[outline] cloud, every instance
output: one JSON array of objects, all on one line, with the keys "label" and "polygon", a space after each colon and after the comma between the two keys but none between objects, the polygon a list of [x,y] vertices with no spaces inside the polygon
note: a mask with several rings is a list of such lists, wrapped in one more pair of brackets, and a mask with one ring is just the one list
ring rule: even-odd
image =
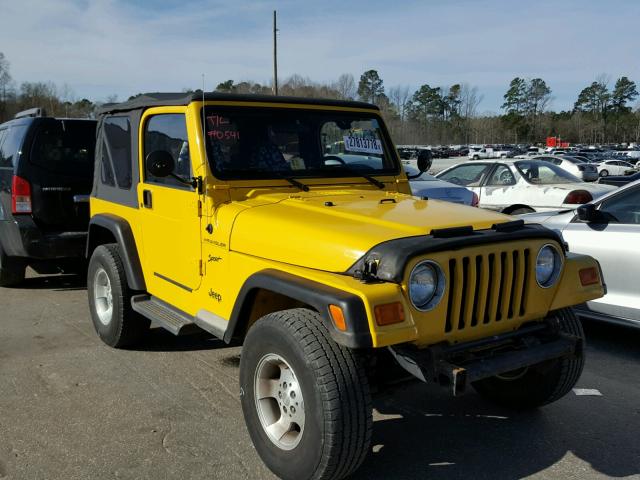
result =
[{"label": "cloud", "polygon": [[468,1],[411,1],[390,3],[382,0],[306,2],[289,0],[272,3],[240,0],[233,2],[217,0],[178,3],[170,0],[125,1],[109,0],[73,1],[25,0],[18,3],[4,0],[0,20],[0,47],[10,61],[12,77],[19,81],[50,81],[71,86],[77,96],[101,99],[116,92],[121,98],[143,91],[176,91],[185,87],[198,88],[205,73],[207,90],[225,79],[269,81],[272,74],[271,13],[274,6],[279,12],[279,54],[280,78],[296,73],[321,81],[330,81],[347,71],[357,76],[369,67],[378,69],[387,86],[404,84],[416,87],[422,84],[441,85],[463,82],[478,86],[486,95],[481,109],[497,110],[509,80],[515,76],[544,78],[554,91],[556,108],[565,108],[572,103],[580,89],[592,81],[600,72],[640,79],[640,68],[634,60],[635,32],[640,6],[637,2],[614,0],[602,5],[597,1],[517,2],[502,0]]}]

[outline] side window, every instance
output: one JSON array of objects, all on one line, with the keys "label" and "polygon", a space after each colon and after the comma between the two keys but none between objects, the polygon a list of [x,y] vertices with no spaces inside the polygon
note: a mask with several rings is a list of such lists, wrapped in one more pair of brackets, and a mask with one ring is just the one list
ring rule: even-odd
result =
[{"label": "side window", "polygon": [[4,136],[0,145],[0,167],[13,167],[17,159],[19,150],[25,134],[27,130],[27,126],[13,126],[4,130]]},{"label": "side window", "polygon": [[611,215],[611,221],[615,223],[640,225],[640,188],[634,188],[617,195],[601,203],[600,210]]},{"label": "side window", "polygon": [[509,167],[505,165],[498,165],[494,172],[490,177],[487,183],[487,186],[504,186],[515,185],[516,181],[514,176]]},{"label": "side window", "polygon": [[5,165],[4,157],[2,151],[2,144],[7,132],[7,128],[3,128],[5,129],[0,129],[0,167],[6,167],[9,165]]},{"label": "side window", "polygon": [[131,134],[131,129],[129,118],[124,116],[112,116],[105,119],[103,126],[102,162],[101,174],[102,182],[113,187],[117,183],[118,188],[129,190],[132,184]]},{"label": "side window", "polygon": [[467,164],[456,167],[440,176],[438,178],[458,185],[467,186],[479,186],[483,176],[490,166],[491,165],[474,163],[472,164]]},{"label": "side window", "polygon": [[[153,116],[146,122],[144,137],[144,159],[150,153],[157,150],[162,150],[170,153],[174,159],[175,165],[173,173],[177,176],[189,181],[193,176],[192,172],[185,118],[184,114],[162,114]],[[155,183],[180,188],[189,189],[192,188],[171,177],[156,178],[147,170],[145,161],[145,181],[149,183]]]}]

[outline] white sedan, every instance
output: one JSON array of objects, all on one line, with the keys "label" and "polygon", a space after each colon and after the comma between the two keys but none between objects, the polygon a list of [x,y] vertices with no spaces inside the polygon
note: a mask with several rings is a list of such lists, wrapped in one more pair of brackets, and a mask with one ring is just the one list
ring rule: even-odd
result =
[{"label": "white sedan", "polygon": [[584,182],[562,169],[548,162],[539,160],[515,160],[476,161],[459,164],[449,168],[437,174],[437,178],[465,187],[477,194],[479,198],[479,207],[495,210],[510,214],[520,214],[538,211],[550,211],[564,208],[569,209],[588,202],[616,189],[616,187]]},{"label": "white sedan", "polygon": [[585,162],[578,158],[566,155],[543,155],[532,158],[536,160],[542,160],[550,162],[584,181],[596,181],[598,178],[598,173],[596,165]]},{"label": "white sedan", "polygon": [[605,177],[611,175],[617,176],[618,175],[625,175],[626,171],[635,169],[634,165],[628,162],[619,160],[606,160],[598,164],[597,169],[600,177]]},{"label": "white sedan", "polygon": [[578,307],[577,311],[583,315],[601,320],[627,324],[640,327],[640,289],[638,285],[637,276],[640,269],[640,250],[637,246],[640,242],[640,181],[636,181],[575,210],[529,214],[520,217],[528,222],[540,223],[554,230],[561,232],[571,251],[593,256],[599,261],[607,287],[607,291],[605,296]]}]

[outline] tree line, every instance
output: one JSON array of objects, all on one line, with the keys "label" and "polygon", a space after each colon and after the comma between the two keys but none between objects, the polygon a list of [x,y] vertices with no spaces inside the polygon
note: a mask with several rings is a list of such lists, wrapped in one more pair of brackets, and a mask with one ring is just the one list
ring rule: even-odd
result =
[{"label": "tree line", "polygon": [[[640,141],[640,110],[633,103],[638,97],[637,84],[624,75],[612,84],[603,74],[579,92],[572,110],[556,112],[549,109],[553,98],[550,86],[541,78],[514,78],[506,89],[500,114],[480,113],[478,109],[483,99],[478,87],[465,83],[458,83],[448,86],[421,85],[416,91],[405,85],[386,88],[377,70],[371,69],[362,73],[358,80],[350,73],[341,74],[334,82],[322,83],[294,74],[279,85],[280,95],[365,101],[379,106],[394,139],[399,144],[540,143],[548,136],[556,136],[573,143],[615,143]],[[0,51],[0,122],[10,119],[16,112],[33,107],[44,107],[50,115],[70,117],[93,117],[102,102],[75,98],[71,89],[65,85],[61,88],[50,82],[23,82],[17,87],[11,78],[8,59]],[[248,81],[237,81],[229,79],[218,84],[212,91],[233,93],[272,94],[272,85]],[[109,103],[118,99],[115,95],[104,99]],[[185,87],[184,92],[195,91]]]}]

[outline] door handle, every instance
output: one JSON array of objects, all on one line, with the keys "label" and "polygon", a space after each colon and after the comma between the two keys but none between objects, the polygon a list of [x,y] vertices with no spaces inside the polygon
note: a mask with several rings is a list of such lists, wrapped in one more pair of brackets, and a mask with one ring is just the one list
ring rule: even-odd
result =
[{"label": "door handle", "polygon": [[143,206],[146,208],[152,208],[152,192],[149,190],[143,190]]}]

